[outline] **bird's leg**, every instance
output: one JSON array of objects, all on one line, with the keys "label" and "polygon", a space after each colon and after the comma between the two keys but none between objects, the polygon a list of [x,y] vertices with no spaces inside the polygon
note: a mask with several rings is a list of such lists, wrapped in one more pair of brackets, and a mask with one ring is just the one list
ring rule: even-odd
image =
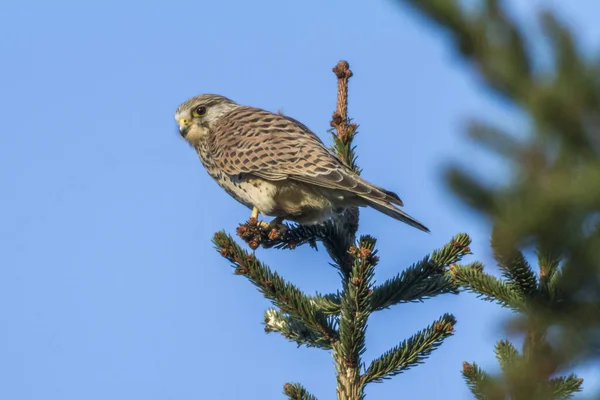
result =
[{"label": "bird's leg", "polygon": [[251,213],[250,219],[252,219],[253,218],[257,220],[257,225],[265,229],[269,229],[271,227],[270,224],[265,221],[258,221],[259,209],[255,206],[254,206]]},{"label": "bird's leg", "polygon": [[283,223],[284,217],[277,217],[269,222],[263,221],[258,221],[258,216],[260,212],[258,208],[254,206],[251,213],[250,219],[255,218],[257,221],[257,225],[262,228],[267,230],[276,229],[280,231],[289,229]]}]

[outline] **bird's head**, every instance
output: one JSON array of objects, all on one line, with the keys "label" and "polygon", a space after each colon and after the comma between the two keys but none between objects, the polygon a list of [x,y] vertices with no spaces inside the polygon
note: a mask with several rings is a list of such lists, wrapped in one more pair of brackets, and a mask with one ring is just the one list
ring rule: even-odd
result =
[{"label": "bird's head", "polygon": [[238,106],[235,102],[223,96],[212,94],[204,94],[192,98],[181,104],[177,109],[175,115],[175,119],[178,124],[180,134],[189,144],[193,146],[199,142],[222,116],[233,109]]}]

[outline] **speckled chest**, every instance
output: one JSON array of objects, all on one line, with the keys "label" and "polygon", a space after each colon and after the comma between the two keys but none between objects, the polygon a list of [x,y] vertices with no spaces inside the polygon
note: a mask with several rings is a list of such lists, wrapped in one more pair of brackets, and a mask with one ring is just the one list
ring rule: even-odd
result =
[{"label": "speckled chest", "polygon": [[239,202],[251,209],[256,205],[262,213],[268,214],[276,208],[274,198],[277,191],[276,185],[263,179],[246,174],[232,175],[227,174],[212,162],[209,150],[206,145],[201,145],[196,148],[198,154],[201,161],[209,175],[231,196]]}]

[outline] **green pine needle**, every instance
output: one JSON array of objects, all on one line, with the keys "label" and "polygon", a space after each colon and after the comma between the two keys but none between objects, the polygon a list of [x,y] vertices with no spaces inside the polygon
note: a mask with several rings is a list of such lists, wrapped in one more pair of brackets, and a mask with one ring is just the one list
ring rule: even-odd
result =
[{"label": "green pine needle", "polygon": [[499,224],[493,228],[491,244],[494,252],[494,256],[505,278],[514,285],[515,288],[525,297],[531,298],[535,296],[538,286],[537,279],[533,270],[521,252],[510,243],[505,243],[503,235]]},{"label": "green pine needle", "polygon": [[325,314],[330,315],[339,315],[340,311],[341,304],[341,294],[338,292],[333,294],[321,295],[317,295],[313,297],[310,297],[318,309]]},{"label": "green pine needle", "polygon": [[510,372],[515,370],[519,368],[522,358],[517,350],[511,343],[506,340],[503,340],[496,343],[495,350],[496,356],[502,369],[505,374],[510,374]]},{"label": "green pine needle", "polygon": [[524,307],[524,302],[521,293],[512,285],[488,274],[483,272],[479,263],[474,263],[466,266],[458,265],[451,269],[451,273],[458,284],[467,290],[477,294],[485,300],[496,302],[504,307],[510,308],[516,311],[521,311]]},{"label": "green pine needle", "polygon": [[265,329],[265,333],[278,332],[287,339],[291,341],[296,342],[299,346],[304,345],[308,347],[313,347],[320,348],[324,350],[332,350],[331,342],[325,339],[323,335],[317,333],[306,325],[298,320],[271,308],[265,311],[264,317]]},{"label": "green pine needle", "polygon": [[540,291],[544,294],[551,304],[556,302],[560,296],[558,296],[556,284],[559,277],[560,271],[559,269],[560,257],[551,249],[540,244],[536,252],[538,260],[538,264],[540,279]]},{"label": "green pine needle", "polygon": [[379,382],[401,373],[418,364],[423,362],[431,353],[436,348],[447,338],[453,334],[456,319],[450,314],[445,314],[430,326],[414,335],[388,351],[378,358],[372,361],[363,376],[364,383],[375,382]]},{"label": "green pine needle", "polygon": [[409,267],[393,278],[386,280],[383,284],[373,287],[372,306],[375,311],[386,309],[394,305],[401,303],[422,301],[427,298],[446,293],[455,293],[456,289],[453,283],[436,264],[427,257]]},{"label": "green pine needle", "polygon": [[462,375],[474,397],[478,400],[504,400],[504,396],[500,395],[496,384],[490,375],[484,371],[475,363],[471,363],[463,362],[463,366]]},{"label": "green pine needle", "polygon": [[271,271],[269,267],[257,260],[255,256],[248,253],[235,242],[232,237],[221,231],[215,234],[213,241],[220,254],[232,262],[236,274],[243,275],[261,291],[265,297],[284,312],[296,318],[312,330],[315,335],[322,335],[325,340],[332,342],[337,339],[338,334],[333,327],[332,321],[323,313],[317,307],[308,296],[304,295],[302,291],[292,284],[287,282],[276,273]]},{"label": "green pine needle", "polygon": [[354,137],[358,134],[358,125],[350,124],[351,120],[348,120],[349,128],[347,140],[346,142],[341,141],[333,128],[328,131],[332,134],[333,145],[331,150],[338,155],[341,161],[351,170],[360,176],[361,170],[357,165],[357,160],[358,158],[355,152],[356,146],[352,145]]},{"label": "green pine needle", "polygon": [[344,359],[347,365],[358,365],[361,356],[365,350],[365,340],[367,320],[371,311],[371,286],[377,259],[375,247],[376,240],[369,236],[363,236],[356,247],[352,247],[349,252],[355,260],[341,296],[341,311],[339,319],[339,341],[337,350]]},{"label": "green pine needle", "polygon": [[551,398],[554,400],[563,400],[572,398],[575,393],[581,391],[582,387],[583,379],[579,378],[576,375],[572,374],[566,377],[562,377],[551,379],[549,383],[549,388],[551,389],[553,397]]},{"label": "green pine needle", "polygon": [[301,384],[297,383],[287,383],[284,385],[284,389],[283,393],[291,400],[318,400],[315,396],[309,393]]},{"label": "green pine needle", "polygon": [[441,249],[433,251],[431,257],[432,262],[436,264],[439,267],[445,266],[459,262],[465,255],[472,254],[469,247],[471,243],[471,239],[467,233],[459,233],[450,239],[448,243],[444,245]]},{"label": "green pine needle", "polygon": [[446,269],[451,265],[461,260],[463,256],[470,253],[469,247],[471,240],[467,234],[458,234],[439,250],[435,250],[430,257],[428,256],[403,271],[395,277],[387,280],[382,284],[373,288],[372,307],[375,311],[382,310],[399,303],[421,301],[440,294],[449,293],[457,293],[455,284],[446,273]]}]

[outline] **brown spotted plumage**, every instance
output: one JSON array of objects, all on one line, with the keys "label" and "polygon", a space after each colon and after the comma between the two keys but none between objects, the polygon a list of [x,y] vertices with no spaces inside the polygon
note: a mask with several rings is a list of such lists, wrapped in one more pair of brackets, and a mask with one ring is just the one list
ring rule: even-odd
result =
[{"label": "brown spotted plumage", "polygon": [[251,209],[255,218],[257,213],[277,217],[278,222],[284,219],[304,224],[316,224],[342,212],[350,206],[370,206],[392,217],[424,231],[429,231],[425,226],[399,209],[404,204],[396,194],[368,182],[354,173],[324,145],[320,139],[303,124],[291,118],[256,108],[239,105],[223,96],[207,94],[192,98],[180,105],[175,114],[182,135],[197,152],[208,173],[234,198]]}]

